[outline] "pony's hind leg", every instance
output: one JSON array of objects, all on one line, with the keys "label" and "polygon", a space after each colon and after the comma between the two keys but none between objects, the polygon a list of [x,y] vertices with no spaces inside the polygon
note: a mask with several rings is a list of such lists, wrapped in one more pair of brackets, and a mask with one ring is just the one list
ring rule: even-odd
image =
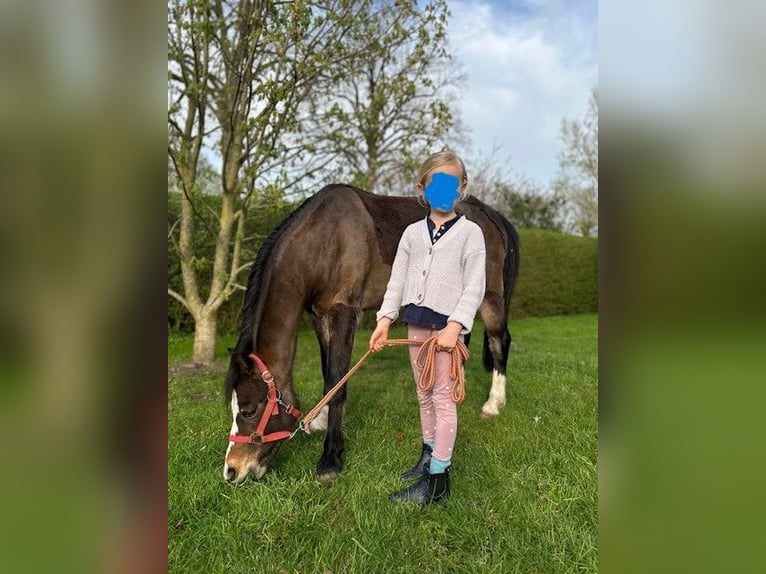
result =
[{"label": "pony's hind leg", "polygon": [[507,321],[504,311],[505,307],[501,299],[490,294],[485,300],[481,308],[481,315],[485,325],[483,357],[485,369],[492,372],[492,381],[488,398],[482,408],[482,415],[486,417],[497,416],[506,403],[506,386],[507,382],[506,375],[507,362],[511,343],[511,336],[507,326]]},{"label": "pony's hind leg", "polygon": [[[322,370],[323,381],[329,380],[329,334],[325,319],[314,316],[313,318],[316,335],[319,344]],[[311,431],[327,431],[329,406],[325,406],[321,410],[317,417],[309,425]]]},{"label": "pony's hind leg", "polygon": [[[488,398],[482,407],[481,416],[487,418],[499,415],[501,410],[506,405],[506,375],[498,369],[492,368],[492,382]],[[465,380],[465,369],[463,366],[463,376]]]},{"label": "pony's hind leg", "polygon": [[320,410],[318,415],[309,423],[309,428],[312,432],[317,431],[327,431],[328,420],[329,406],[326,405]]},{"label": "pony's hind leg", "polygon": [[[507,380],[505,372],[505,365],[497,364],[502,361],[493,361],[494,365],[492,369],[492,382],[488,398],[482,408],[482,416],[491,417],[499,415],[500,411],[506,404],[506,386]],[[490,351],[493,346],[498,346],[502,344],[500,338],[496,336],[486,335],[489,341]],[[504,355],[507,357],[507,350]],[[493,351],[492,356],[496,355]]]}]

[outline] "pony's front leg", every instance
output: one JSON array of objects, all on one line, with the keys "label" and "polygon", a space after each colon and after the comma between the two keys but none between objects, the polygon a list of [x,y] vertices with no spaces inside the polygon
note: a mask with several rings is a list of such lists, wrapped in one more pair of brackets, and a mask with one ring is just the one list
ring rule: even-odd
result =
[{"label": "pony's front leg", "polygon": [[[334,305],[322,320],[323,326],[321,337],[325,339],[324,344],[320,345],[323,349],[325,354],[323,362],[326,366],[325,372],[324,389],[325,395],[345,375],[349,367],[354,337],[361,311],[357,308],[345,305]],[[343,469],[343,455],[345,447],[343,424],[346,396],[346,385],[330,400],[326,434],[323,452],[317,465],[317,476],[320,481],[334,479]]]}]

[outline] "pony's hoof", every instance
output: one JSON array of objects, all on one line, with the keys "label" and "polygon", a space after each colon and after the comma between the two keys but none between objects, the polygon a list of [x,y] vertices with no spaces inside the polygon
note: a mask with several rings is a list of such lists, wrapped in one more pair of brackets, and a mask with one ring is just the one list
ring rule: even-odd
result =
[{"label": "pony's hoof", "polygon": [[338,475],[337,471],[328,470],[322,473],[317,473],[317,480],[321,483],[327,483],[333,481]]},{"label": "pony's hoof", "polygon": [[499,410],[490,408],[488,408],[485,406],[482,410],[480,414],[481,417],[486,419],[493,418],[499,415],[500,414]]},{"label": "pony's hoof", "polygon": [[316,474],[318,481],[323,483],[335,479],[343,469],[343,465],[339,460],[335,460],[333,463],[321,462],[317,465]]}]

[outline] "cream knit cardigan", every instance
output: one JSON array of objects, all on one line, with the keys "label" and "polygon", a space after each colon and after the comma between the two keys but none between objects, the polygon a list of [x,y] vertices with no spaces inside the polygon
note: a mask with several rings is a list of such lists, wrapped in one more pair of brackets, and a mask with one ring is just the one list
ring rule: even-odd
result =
[{"label": "cream knit cardigan", "polygon": [[387,317],[394,321],[398,318],[400,307],[410,304],[427,307],[448,317],[448,321],[458,321],[463,327],[461,333],[466,334],[471,330],[475,316],[484,297],[486,282],[485,268],[486,252],[483,233],[478,225],[463,216],[433,245],[431,241],[426,220],[417,221],[406,228],[400,240],[382,305],[377,314],[377,320]]}]

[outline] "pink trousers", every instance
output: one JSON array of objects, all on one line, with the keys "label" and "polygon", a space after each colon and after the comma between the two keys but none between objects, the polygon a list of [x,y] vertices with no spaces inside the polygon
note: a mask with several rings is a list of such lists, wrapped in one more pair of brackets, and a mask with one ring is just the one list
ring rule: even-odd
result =
[{"label": "pink trousers", "polygon": [[[416,359],[419,347],[415,345],[410,345],[409,349],[411,364],[414,376],[420,411],[420,417],[423,441],[433,442],[433,456],[440,460],[447,461],[451,459],[457,432],[457,405],[452,401],[451,394],[452,380],[449,375],[451,361],[449,352],[437,352],[435,358],[435,381],[432,389],[426,392],[422,391],[417,384],[420,374],[420,370],[416,363]],[[423,327],[408,325],[408,338],[425,341],[439,332]]]}]

